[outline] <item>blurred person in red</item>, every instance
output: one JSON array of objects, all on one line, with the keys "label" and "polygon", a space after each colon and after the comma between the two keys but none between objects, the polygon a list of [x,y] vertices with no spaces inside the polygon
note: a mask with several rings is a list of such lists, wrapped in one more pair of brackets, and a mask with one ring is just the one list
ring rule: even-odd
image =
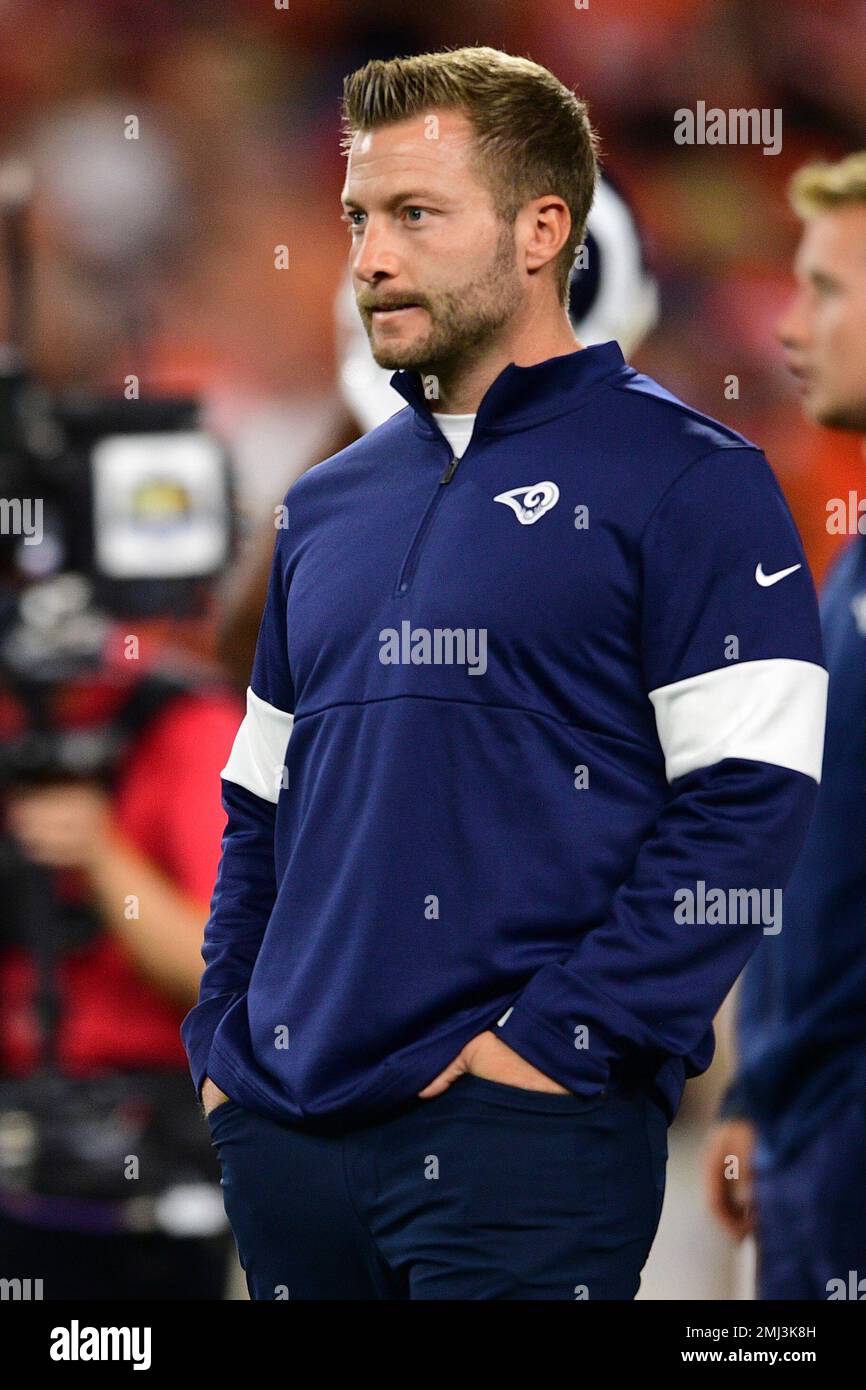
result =
[{"label": "blurred person in red", "polygon": [[[5,1279],[39,1279],[45,1299],[216,1299],[222,1295],[231,1243],[219,1207],[218,1174],[188,1101],[186,1061],[178,1024],[196,995],[201,968],[200,948],[225,817],[212,791],[237,726],[240,698],[214,666],[155,640],[161,623],[136,619],[137,660],[129,660],[129,625],[107,623],[96,668],[64,680],[43,696],[43,727],[4,664],[0,709],[5,775],[0,801],[3,884],[12,886],[0,949],[0,1272]],[[18,776],[38,743],[47,766],[42,775]],[[69,763],[81,762],[82,776],[54,769],[54,739]],[[95,770],[93,748],[106,746],[108,769]]]},{"label": "blurred person in red", "polygon": [[[225,821],[211,794],[238,718],[238,694],[212,661],[180,650],[180,633],[204,642],[209,586],[230,552],[227,458],[199,426],[196,400],[97,394],[87,385],[96,363],[80,361],[86,334],[72,317],[66,362],[83,373],[74,392],[61,392],[39,356],[40,325],[29,290],[32,270],[44,272],[46,251],[29,219],[35,184],[58,227],[57,246],[69,284],[98,286],[117,323],[136,323],[147,297],[143,273],[118,277],[112,271],[160,243],[169,187],[157,149],[129,165],[106,138],[105,114],[62,120],[34,163],[14,160],[0,168],[4,284],[9,298],[0,357],[0,488],[12,510],[0,544],[0,1034],[0,1274],[9,1280],[39,1279],[47,1299],[220,1297],[231,1242],[219,1208],[218,1170],[183,1087],[185,1056],[177,1030],[200,976],[199,949]],[[146,193],[144,214],[123,200],[131,185]],[[24,532],[25,502],[38,521]],[[107,177],[106,147],[116,176]]]},{"label": "blurred person in red", "polygon": [[[704,1178],[709,1205],[724,1230],[736,1240],[754,1232],[757,1243],[759,1300],[863,1299],[866,1289],[866,936],[866,576],[866,503],[854,495],[826,501],[826,530],[852,537],[838,554],[822,586],[821,613],[829,687],[824,766],[814,818],[784,898],[784,929],[763,941],[746,968],[737,1002],[738,1066],[705,1149]],[[808,165],[795,174],[790,201],[805,225],[795,262],[796,292],[777,328],[789,367],[799,382],[805,416],[821,425],[866,437],[866,152],[829,164]]]}]

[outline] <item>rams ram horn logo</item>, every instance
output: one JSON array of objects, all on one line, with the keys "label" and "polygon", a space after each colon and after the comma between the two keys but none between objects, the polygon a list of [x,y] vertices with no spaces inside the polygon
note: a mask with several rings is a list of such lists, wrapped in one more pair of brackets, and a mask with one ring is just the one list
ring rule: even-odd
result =
[{"label": "rams ram horn logo", "polygon": [[521,524],[528,525],[533,523],[556,504],[560,495],[558,486],[549,480],[528,486],[518,487],[496,495],[493,500],[509,505]]}]

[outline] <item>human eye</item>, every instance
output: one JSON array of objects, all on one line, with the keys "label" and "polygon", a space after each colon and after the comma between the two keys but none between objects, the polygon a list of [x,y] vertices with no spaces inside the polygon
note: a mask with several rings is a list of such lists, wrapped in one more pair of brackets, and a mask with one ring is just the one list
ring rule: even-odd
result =
[{"label": "human eye", "polygon": [[[414,205],[409,205],[403,209],[404,215],[415,213],[426,214],[429,210],[425,208]],[[419,221],[410,218],[409,224],[413,226],[422,225]]]},{"label": "human eye", "polygon": [[824,298],[831,297],[839,293],[841,287],[838,281],[828,275],[821,273],[815,273],[812,278],[812,284],[819,297]]},{"label": "human eye", "polygon": [[351,230],[359,228],[361,224],[353,219],[364,216],[360,210],[352,209],[343,212],[340,220],[347,224]]}]

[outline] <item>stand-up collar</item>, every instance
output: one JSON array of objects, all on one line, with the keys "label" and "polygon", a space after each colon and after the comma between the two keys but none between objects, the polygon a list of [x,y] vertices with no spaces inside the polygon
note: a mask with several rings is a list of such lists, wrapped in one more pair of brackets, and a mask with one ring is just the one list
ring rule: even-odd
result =
[{"label": "stand-up collar", "polygon": [[[482,429],[507,430],[531,424],[563,414],[574,408],[581,398],[606,378],[626,366],[619,344],[611,340],[526,366],[509,363],[491,383],[481,401],[476,416],[475,435]],[[389,380],[391,385],[415,411],[417,428],[424,434],[435,435],[439,432],[431,410],[437,404],[425,396],[421,374],[417,368],[396,370]]]}]

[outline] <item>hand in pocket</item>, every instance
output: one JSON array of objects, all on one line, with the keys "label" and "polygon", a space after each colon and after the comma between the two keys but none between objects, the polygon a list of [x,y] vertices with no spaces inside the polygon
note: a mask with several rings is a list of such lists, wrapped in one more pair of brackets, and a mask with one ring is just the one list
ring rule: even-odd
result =
[{"label": "hand in pocket", "polygon": [[206,1117],[217,1107],[230,1099],[209,1077],[205,1076],[201,1090],[201,1098]]},{"label": "hand in pocket", "polygon": [[422,1098],[431,1098],[442,1093],[464,1072],[492,1081],[541,1093],[573,1095],[568,1089],[535,1067],[501,1040],[489,1029],[468,1041],[456,1058],[417,1095]]}]

